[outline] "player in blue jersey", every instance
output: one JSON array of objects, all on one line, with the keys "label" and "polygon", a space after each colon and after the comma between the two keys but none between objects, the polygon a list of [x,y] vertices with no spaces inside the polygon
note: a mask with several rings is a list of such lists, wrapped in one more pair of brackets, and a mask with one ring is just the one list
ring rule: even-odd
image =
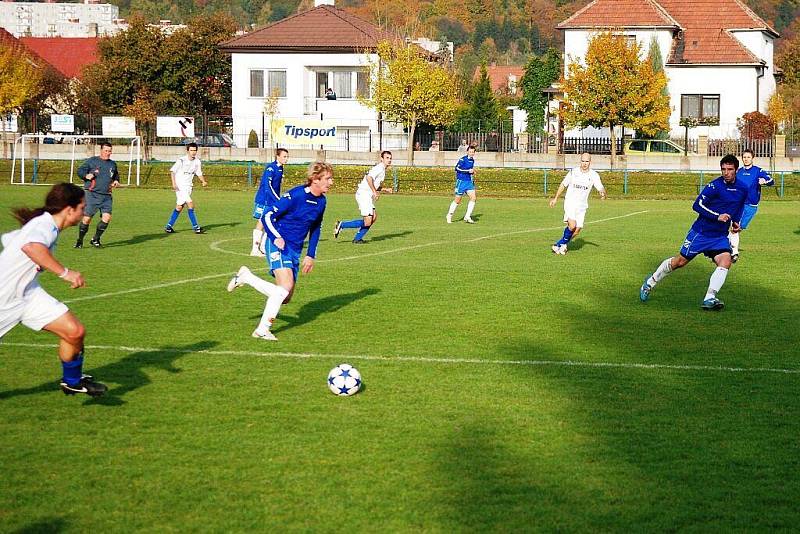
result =
[{"label": "player in blue jersey", "polygon": [[[741,222],[741,230],[747,229],[750,223],[756,214],[761,197],[761,186],[774,186],[775,182],[768,172],[753,164],[754,155],[751,149],[747,149],[742,154],[742,167],[737,170],[737,180],[740,180],[749,185],[749,190],[748,197],[745,204]],[[739,250],[740,232],[735,232],[731,230],[728,236],[731,244],[732,252],[732,260],[735,264],[739,257]]]},{"label": "player in blue jersey", "polygon": [[723,157],[720,163],[722,175],[708,184],[694,202],[693,209],[698,213],[698,217],[689,231],[678,254],[663,261],[653,273],[646,278],[640,289],[640,301],[647,301],[653,288],[670,273],[686,265],[697,255],[702,253],[712,259],[717,266],[711,277],[707,292],[700,307],[705,310],[720,310],[725,305],[717,298],[717,294],[724,283],[732,263],[730,244],[728,238],[729,227],[734,232],[740,231],[740,223],[748,191],[748,184],[737,179],[738,159],[730,154]]},{"label": "player in blue jersey", "polygon": [[277,148],[276,153],[275,160],[267,165],[263,171],[259,187],[255,196],[254,203],[253,218],[257,219],[256,227],[253,231],[253,241],[250,256],[259,256],[263,257],[265,255],[263,245],[265,234],[263,225],[261,220],[266,210],[275,204],[280,197],[280,192],[284,169],[284,165],[288,162],[288,150],[284,148]]},{"label": "player in blue jersey", "polygon": [[[279,199],[262,217],[263,224],[268,233],[267,248],[267,260],[271,273],[275,278],[275,285],[254,275],[246,266],[242,266],[226,287],[230,292],[246,283],[267,297],[265,308],[260,321],[252,336],[256,338],[275,341],[276,337],[270,330],[282,304],[288,303],[292,296],[299,270],[306,274],[313,270],[326,202],[325,194],[333,183],[332,167],[328,163],[316,162],[309,167],[307,184],[294,187]],[[301,265],[300,259],[304,242],[308,235],[308,248]]]},{"label": "player in blue jersey", "polygon": [[375,222],[377,217],[374,203],[379,199],[381,193],[393,193],[392,188],[386,189],[382,188],[382,184],[386,176],[386,173],[392,162],[392,153],[384,150],[381,154],[381,161],[370,169],[359,184],[355,196],[360,212],[361,218],[345,221],[336,221],[334,229],[334,238],[338,238],[341,230],[350,228],[358,229],[353,240],[353,244],[364,244],[363,238]]},{"label": "player in blue jersey", "polygon": [[471,143],[467,149],[467,154],[458,160],[455,167],[456,178],[455,193],[454,199],[451,203],[449,210],[446,216],[447,223],[452,223],[452,218],[465,193],[469,199],[467,210],[463,220],[468,223],[473,223],[475,222],[471,217],[476,201],[475,185],[474,183],[475,163],[474,158],[477,147]]}]

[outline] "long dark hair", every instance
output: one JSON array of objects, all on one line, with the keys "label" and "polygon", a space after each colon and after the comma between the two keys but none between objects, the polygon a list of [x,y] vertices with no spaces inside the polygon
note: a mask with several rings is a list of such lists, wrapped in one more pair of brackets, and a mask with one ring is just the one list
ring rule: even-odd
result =
[{"label": "long dark hair", "polygon": [[79,205],[85,194],[83,189],[74,184],[68,183],[59,183],[52,186],[45,199],[45,205],[41,207],[33,209],[29,208],[18,208],[12,209],[13,216],[23,225],[32,219],[46,212],[52,214],[59,213],[67,207],[75,208]]}]

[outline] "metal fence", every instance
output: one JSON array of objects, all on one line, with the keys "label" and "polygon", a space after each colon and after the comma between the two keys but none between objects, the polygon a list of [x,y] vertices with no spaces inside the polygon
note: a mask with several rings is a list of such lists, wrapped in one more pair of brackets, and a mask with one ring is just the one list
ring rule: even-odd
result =
[{"label": "metal fence", "polygon": [[752,150],[755,157],[773,157],[775,153],[774,139],[751,139],[741,138],[739,139],[709,139],[708,144],[708,156],[715,156],[720,157],[726,154],[740,154],[745,150]]}]

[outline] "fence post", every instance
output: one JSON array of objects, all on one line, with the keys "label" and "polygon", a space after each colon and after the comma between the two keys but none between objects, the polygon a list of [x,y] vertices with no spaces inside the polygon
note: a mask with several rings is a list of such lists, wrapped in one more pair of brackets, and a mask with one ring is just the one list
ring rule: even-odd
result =
[{"label": "fence post", "polygon": [[33,162],[33,173],[31,182],[35,184],[38,183],[38,159],[34,159]]},{"label": "fence post", "polygon": [[393,167],[393,192],[397,192],[399,189],[399,183],[397,167]]},{"label": "fence post", "polygon": [[698,186],[697,194],[699,194],[702,190],[704,186],[704,171],[700,170],[699,181],[699,188]]},{"label": "fence post", "polygon": [[782,199],[784,196],[784,183],[785,185],[784,178],[784,172],[781,172],[781,180],[779,192],[779,195]]},{"label": "fence post", "polygon": [[547,195],[548,181],[548,170],[546,167],[544,170],[544,182],[543,180],[544,186],[544,193],[546,197]]},{"label": "fence post", "polygon": [[623,194],[626,195],[628,194],[628,171],[629,170],[625,169],[623,175]]},{"label": "fence post", "polygon": [[253,186],[252,169],[252,161],[248,161],[247,174],[248,186],[251,187]]}]

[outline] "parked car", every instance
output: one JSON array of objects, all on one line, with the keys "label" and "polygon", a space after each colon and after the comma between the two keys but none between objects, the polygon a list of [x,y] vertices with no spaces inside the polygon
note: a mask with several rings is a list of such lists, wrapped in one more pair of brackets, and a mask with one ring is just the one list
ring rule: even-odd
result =
[{"label": "parked car", "polygon": [[235,143],[231,137],[224,133],[210,133],[206,135],[201,135],[184,140],[183,143],[185,145],[191,142],[194,142],[203,147],[236,147]]},{"label": "parked car", "polygon": [[669,140],[643,139],[634,139],[626,143],[624,147],[624,154],[629,155],[677,156],[679,157],[684,155],[684,149],[679,145]]}]

